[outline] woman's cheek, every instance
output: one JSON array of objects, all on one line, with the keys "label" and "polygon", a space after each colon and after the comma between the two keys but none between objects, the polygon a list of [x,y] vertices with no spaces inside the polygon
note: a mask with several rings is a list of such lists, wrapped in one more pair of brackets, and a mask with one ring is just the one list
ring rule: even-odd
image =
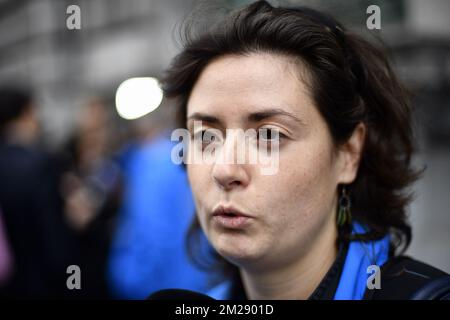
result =
[{"label": "woman's cheek", "polygon": [[[280,213],[280,216],[287,217],[281,221],[287,224],[293,220],[303,224],[311,214],[311,211],[314,210],[314,204],[317,200],[318,193],[317,186],[321,180],[321,175],[324,174],[324,169],[321,163],[323,159],[315,159],[305,152],[299,157],[289,157],[280,161],[280,169],[277,176],[272,177],[272,182],[267,184],[272,186],[271,199],[272,197],[271,205],[274,206],[273,210]],[[302,150],[295,150],[293,153],[299,154]],[[290,220],[287,215],[291,215]]]},{"label": "woman's cheek", "polygon": [[197,165],[190,165],[187,169],[187,173],[189,182],[191,189],[195,205],[198,217],[200,221],[204,219],[205,215],[205,207],[202,200],[206,198],[203,190],[205,187],[206,181],[203,181],[202,176],[202,172],[201,168]]},{"label": "woman's cheek", "polygon": [[207,183],[209,182],[205,180],[206,173],[205,172],[206,168],[202,168],[202,165],[201,165],[191,164],[193,165],[189,165],[187,170],[188,178],[191,188],[192,191],[194,196],[200,195],[203,190],[203,189],[207,188]]}]

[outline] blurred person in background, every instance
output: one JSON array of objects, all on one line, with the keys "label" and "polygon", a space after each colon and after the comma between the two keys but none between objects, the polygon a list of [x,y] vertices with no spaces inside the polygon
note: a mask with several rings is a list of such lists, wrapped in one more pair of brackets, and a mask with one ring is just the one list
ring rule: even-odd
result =
[{"label": "blurred person in background", "polygon": [[67,293],[66,280],[66,268],[74,262],[71,255],[75,244],[70,228],[65,224],[62,214],[62,200],[59,196],[58,187],[58,174],[52,158],[39,145],[39,126],[31,93],[27,90],[12,87],[8,88],[2,87],[0,91],[0,201],[2,209],[6,239],[10,246],[14,267],[8,280],[0,289],[0,296],[12,298],[38,298],[63,297]]},{"label": "blurred person in background", "polygon": [[197,268],[189,259],[185,249],[185,236],[194,213],[194,206],[192,196],[185,172],[171,161],[171,152],[174,144],[170,139],[170,130],[173,117],[170,110],[164,104],[150,114],[134,122],[139,138],[129,144],[127,155],[127,160],[124,166],[125,184],[123,202],[118,219],[110,257],[109,274],[109,281],[115,297],[127,299],[142,299],[148,296],[150,292],[161,289],[175,287],[203,292],[207,290],[208,277],[207,273]]},{"label": "blurred person in background", "polygon": [[4,227],[3,214],[0,207],[0,288],[9,280],[11,274],[12,268],[13,263],[9,245],[6,235],[6,231]]},{"label": "blurred person in background", "polygon": [[83,289],[79,296],[85,298],[110,298],[106,280],[107,257],[109,250],[115,216],[121,201],[122,185],[121,169],[114,155],[114,143],[117,137],[113,133],[111,129],[112,126],[106,104],[100,99],[92,99],[82,111],[76,129],[64,148],[63,153],[63,172],[61,184],[61,188],[64,200],[64,213],[67,221],[77,235],[79,247],[79,259],[83,282]]}]

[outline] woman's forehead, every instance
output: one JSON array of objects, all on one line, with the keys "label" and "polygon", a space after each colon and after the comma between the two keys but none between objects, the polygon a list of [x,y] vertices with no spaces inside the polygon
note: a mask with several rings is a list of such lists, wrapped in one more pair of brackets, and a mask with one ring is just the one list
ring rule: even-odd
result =
[{"label": "woman's forehead", "polygon": [[293,86],[297,86],[303,82],[298,80],[299,68],[288,56],[265,53],[253,53],[245,55],[227,55],[219,57],[208,64],[201,73],[193,89],[194,92],[197,86],[212,91],[219,94],[227,94],[231,91],[244,93],[256,89],[262,89],[275,91],[289,83]]},{"label": "woman's forehead", "polygon": [[222,57],[210,63],[201,74],[192,91],[188,103],[187,117],[196,112],[205,113],[214,113],[219,116],[231,116],[235,114],[247,114],[274,109],[278,109],[298,116],[302,115],[302,106],[311,103],[310,98],[305,85],[296,74],[295,66],[286,58],[282,56],[263,54],[254,54],[245,56],[228,56]]}]

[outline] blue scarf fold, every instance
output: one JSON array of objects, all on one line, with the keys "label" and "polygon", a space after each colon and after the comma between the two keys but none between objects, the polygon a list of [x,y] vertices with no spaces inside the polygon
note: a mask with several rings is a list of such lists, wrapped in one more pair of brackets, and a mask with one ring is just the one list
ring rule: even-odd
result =
[{"label": "blue scarf fold", "polygon": [[[333,300],[361,300],[367,287],[367,279],[372,274],[368,272],[367,268],[371,265],[376,265],[380,267],[388,260],[388,256],[390,239],[389,234],[379,240],[366,242],[360,241],[351,241],[349,247],[338,287]],[[367,232],[368,230],[358,223],[353,223],[353,234],[362,234]]]},{"label": "blue scarf fold", "polygon": [[[367,280],[371,273],[366,269],[371,265],[376,265],[380,267],[388,260],[388,256],[390,239],[389,234],[381,239],[374,241],[351,241],[348,250],[338,286],[333,300],[362,300],[367,286]],[[213,298],[219,300],[225,300],[230,299],[230,293],[232,285],[231,281],[225,281],[211,289],[207,294]],[[354,222],[353,227],[353,234],[362,234],[368,231],[363,225]]]}]

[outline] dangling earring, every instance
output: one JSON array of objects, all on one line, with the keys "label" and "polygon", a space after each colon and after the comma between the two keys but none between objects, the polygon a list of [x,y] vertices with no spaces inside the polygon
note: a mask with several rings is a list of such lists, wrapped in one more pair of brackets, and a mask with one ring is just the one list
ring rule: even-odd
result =
[{"label": "dangling earring", "polygon": [[343,188],[342,186],[342,191],[341,195],[339,199],[339,208],[337,218],[337,223],[338,227],[341,227],[346,225],[350,225],[352,221],[351,212],[350,207],[351,209],[351,205],[350,198],[346,192],[345,185]]}]

